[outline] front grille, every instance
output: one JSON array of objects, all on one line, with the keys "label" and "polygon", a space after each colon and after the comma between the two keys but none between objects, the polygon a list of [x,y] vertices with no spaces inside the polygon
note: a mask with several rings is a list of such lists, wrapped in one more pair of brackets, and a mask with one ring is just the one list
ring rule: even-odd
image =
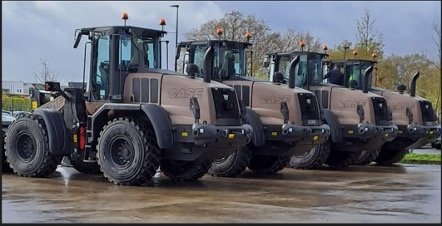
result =
[{"label": "front grille", "polygon": [[303,125],[319,125],[320,123],[320,119],[318,103],[315,95],[310,93],[299,93],[298,96],[299,101],[301,110],[302,122]]},{"label": "front grille", "polygon": [[[240,120],[240,113],[237,96],[235,91],[231,89],[217,88],[212,88],[212,92],[215,108],[216,118],[219,119],[234,119],[235,123],[227,123],[227,124],[236,124],[237,120]],[[218,120],[218,122],[224,121],[222,120]],[[221,124],[226,124],[225,122]]]},{"label": "front grille", "polygon": [[422,114],[422,117],[424,122],[433,122],[436,120],[435,117],[434,111],[431,102],[427,101],[420,100],[422,101],[419,101],[420,106]]},{"label": "front grille", "polygon": [[390,123],[390,118],[386,101],[384,98],[376,97],[372,97],[372,102],[374,110],[375,115],[375,119],[376,125],[389,125]]}]

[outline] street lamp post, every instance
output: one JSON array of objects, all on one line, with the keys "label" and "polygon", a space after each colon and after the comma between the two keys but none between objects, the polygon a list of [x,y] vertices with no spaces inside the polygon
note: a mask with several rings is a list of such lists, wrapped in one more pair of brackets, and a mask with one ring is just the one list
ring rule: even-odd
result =
[{"label": "street lamp post", "polygon": [[343,45],[344,51],[344,59],[347,59],[347,54],[346,56],[347,49],[349,49],[352,44],[351,42],[347,42],[347,40],[344,41],[344,47]]},{"label": "street lamp post", "polygon": [[160,43],[161,43],[165,42],[166,44],[166,68],[168,71],[168,48],[169,40],[164,40],[166,41],[160,41]]},{"label": "street lamp post", "polygon": [[[170,5],[170,7],[176,7],[176,48],[178,45],[178,11],[179,5]],[[175,71],[177,70],[177,66],[175,62]]]}]

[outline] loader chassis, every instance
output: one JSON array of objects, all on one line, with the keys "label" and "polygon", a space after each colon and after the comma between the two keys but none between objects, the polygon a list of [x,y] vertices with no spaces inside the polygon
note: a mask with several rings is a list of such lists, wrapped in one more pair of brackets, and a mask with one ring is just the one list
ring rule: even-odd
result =
[{"label": "loader chassis", "polygon": [[48,90],[62,95],[36,109],[29,117],[18,120],[10,126],[12,132],[6,136],[6,154],[8,163],[18,175],[36,177],[48,176],[52,172],[63,156],[69,156],[74,166],[80,171],[88,173],[96,173],[101,171],[110,182],[123,185],[139,185],[148,181],[156,172],[160,166],[164,174],[174,180],[195,180],[203,176],[208,170],[212,161],[230,154],[251,141],[252,127],[241,122],[240,104],[233,88],[214,81],[191,78],[187,75],[160,69],[161,63],[160,40],[165,32],[144,28],[125,26],[114,26],[77,29],[74,48],[78,46],[82,36],[90,37],[85,48],[90,44],[91,57],[88,89],[78,88],[66,88],[62,91],[57,83],[46,83]]},{"label": "loader chassis", "polygon": [[385,142],[393,140],[396,137],[397,127],[392,124],[385,98],[372,93],[349,89],[344,87],[332,84],[328,84],[323,82],[324,73],[322,60],[328,56],[326,54],[310,52],[294,52],[292,53],[271,53],[267,54],[269,61],[267,66],[271,81],[277,73],[282,73],[287,81],[289,62],[296,57],[300,57],[300,61],[296,69],[296,86],[305,88],[315,93],[321,108],[324,114],[324,119],[331,129],[329,144],[332,150],[328,159],[327,163],[332,166],[344,166],[349,165],[356,156],[361,152],[369,149],[368,153],[375,153]]},{"label": "loader chassis", "polygon": [[[416,82],[419,76],[419,72],[415,74],[410,81],[408,93],[404,93],[404,90],[396,92],[372,86],[372,73],[370,73],[368,80],[368,90],[385,98],[392,113],[393,123],[398,126],[398,133],[396,138],[392,141],[387,142],[382,145],[379,156],[376,160],[378,164],[385,165],[389,165],[400,160],[406,153],[408,149],[412,149],[420,147],[430,142],[440,136],[440,126],[437,125],[436,118],[431,102],[421,97],[415,95],[416,91]],[[349,86],[350,81],[350,77],[356,80],[356,89],[362,90],[363,79],[362,72],[369,67],[375,65],[376,61],[355,59],[349,59],[345,60],[334,60],[330,62],[343,68],[344,76],[344,86]],[[367,161],[361,161],[356,164],[365,164],[370,163]]]},{"label": "loader chassis", "polygon": [[235,176],[243,172],[247,167],[253,171],[262,174],[275,173],[283,169],[289,162],[292,155],[296,153],[304,155],[328,139],[329,131],[328,125],[321,124],[319,108],[314,94],[306,90],[290,88],[287,85],[261,81],[248,76],[247,59],[250,43],[224,40],[201,41],[181,42],[177,49],[177,64],[182,64],[178,71],[197,77],[203,77],[209,74],[213,80],[217,80],[235,89],[240,99],[246,108],[244,120],[253,127],[253,134],[252,143],[228,157],[215,161],[209,173],[215,176]]}]

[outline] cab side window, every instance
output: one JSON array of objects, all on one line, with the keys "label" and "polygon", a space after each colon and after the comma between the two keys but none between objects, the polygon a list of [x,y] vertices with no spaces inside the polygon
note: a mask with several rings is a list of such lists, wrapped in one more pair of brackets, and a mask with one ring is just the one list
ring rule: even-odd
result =
[{"label": "cab side window", "polygon": [[101,36],[98,40],[98,50],[96,74],[95,77],[96,87],[94,91],[94,95],[95,99],[100,100],[105,100],[108,98],[109,84],[109,44],[110,46],[109,36]]}]

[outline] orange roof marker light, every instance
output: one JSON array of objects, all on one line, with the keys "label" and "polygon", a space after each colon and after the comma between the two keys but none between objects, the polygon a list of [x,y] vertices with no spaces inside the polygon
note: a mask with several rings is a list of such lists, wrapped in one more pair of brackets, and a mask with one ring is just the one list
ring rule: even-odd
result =
[{"label": "orange roof marker light", "polygon": [[247,31],[244,35],[244,36],[246,39],[248,43],[249,41],[252,36],[252,34],[251,33]]},{"label": "orange roof marker light", "polygon": [[159,24],[161,27],[163,32],[164,31],[164,27],[166,24],[166,20],[163,18],[161,18]]},{"label": "orange roof marker light", "polygon": [[327,44],[324,44],[323,49],[325,54],[327,52],[328,48]]},{"label": "orange roof marker light", "polygon": [[303,40],[301,38],[301,40],[299,44],[301,47],[301,51],[303,51],[303,49],[305,46],[305,44]]},{"label": "orange roof marker light", "polygon": [[121,18],[123,21],[124,19],[124,26],[126,26],[126,20],[128,20],[128,13],[127,12],[123,12]]},{"label": "orange roof marker light", "polygon": [[222,28],[218,28],[217,30],[216,28],[216,33],[218,36],[219,39],[220,37],[223,33],[223,29]]}]

